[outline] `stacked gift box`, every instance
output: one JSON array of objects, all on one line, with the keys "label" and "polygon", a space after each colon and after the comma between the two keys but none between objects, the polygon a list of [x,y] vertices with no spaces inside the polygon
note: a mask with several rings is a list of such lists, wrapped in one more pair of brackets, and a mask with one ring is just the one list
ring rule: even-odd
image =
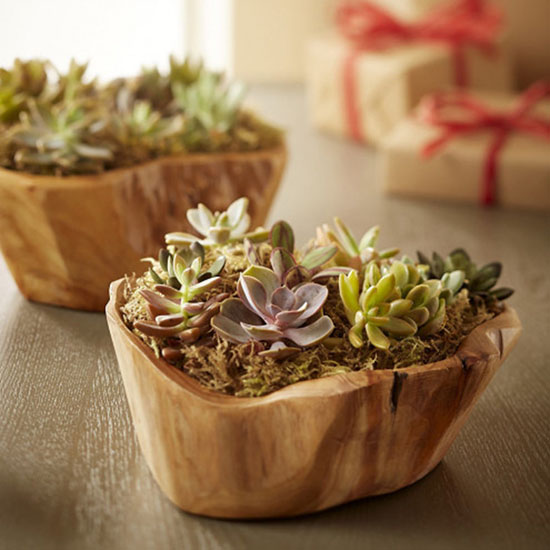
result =
[{"label": "stacked gift box", "polygon": [[[334,33],[311,41],[308,50],[308,96],[313,124],[321,130],[380,147],[382,151],[380,176],[382,188],[387,192],[431,198],[478,201],[484,203],[548,209],[550,205],[550,87],[541,81],[522,94],[514,93],[513,62],[502,9],[490,2],[481,0],[456,0],[449,2],[434,0],[403,0],[399,5],[411,8],[404,18],[382,6],[383,2],[359,1],[341,1],[336,8]],[[411,20],[416,7],[421,16]]]}]

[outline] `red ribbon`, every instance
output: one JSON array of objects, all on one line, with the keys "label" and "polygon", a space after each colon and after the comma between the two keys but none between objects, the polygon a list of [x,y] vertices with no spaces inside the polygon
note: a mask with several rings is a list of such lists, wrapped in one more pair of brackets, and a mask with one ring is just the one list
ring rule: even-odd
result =
[{"label": "red ribbon", "polygon": [[494,204],[496,196],[498,156],[512,132],[520,132],[544,139],[550,140],[550,119],[530,114],[531,110],[542,100],[550,97],[550,81],[536,83],[519,96],[516,106],[509,111],[501,111],[493,110],[480,101],[473,98],[463,91],[448,93],[434,94],[423,99],[419,107],[419,120],[442,129],[441,135],[424,146],[421,154],[426,158],[433,155],[451,140],[459,136],[484,131],[493,131],[493,137],[488,148],[484,164],[480,201],[485,205]]},{"label": "red ribbon", "polygon": [[427,42],[446,44],[452,50],[455,70],[455,82],[458,87],[466,87],[468,80],[464,52],[465,45],[473,45],[488,53],[492,50],[496,36],[500,28],[502,17],[500,10],[487,4],[482,0],[459,0],[435,10],[422,20],[412,23],[403,22],[383,8],[377,6],[366,0],[342,1],[336,12],[336,23],[341,33],[352,44],[353,49],[345,60],[343,69],[344,105],[349,132],[353,138],[359,141],[363,140],[363,135],[358,108],[355,63],[360,52],[365,50],[378,51],[404,43]]}]

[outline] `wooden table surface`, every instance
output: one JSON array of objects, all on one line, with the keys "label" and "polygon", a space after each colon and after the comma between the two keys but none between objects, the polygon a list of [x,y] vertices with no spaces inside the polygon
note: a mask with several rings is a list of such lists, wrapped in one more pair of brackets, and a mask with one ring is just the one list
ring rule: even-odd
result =
[{"label": "wooden table surface", "polygon": [[252,103],[288,129],[290,163],[269,221],[284,218],[292,222],[302,243],[317,225],[339,214],[357,232],[375,223],[382,226],[381,246],[401,245],[403,251],[412,254],[418,249],[446,252],[461,244],[481,263],[497,259],[504,263],[503,283],[519,290],[511,300],[525,326],[521,342],[490,385],[442,464],[421,482],[394,494],[360,501],[308,517],[273,521],[221,521],[192,516],[177,510],[160,492],[149,472],[138,447],[104,316],[27,303],[20,295],[0,259],[0,549],[248,549],[295,548],[317,550],[326,548],[487,549],[547,548],[550,538],[550,254],[550,215],[425,202],[413,202],[381,196],[375,186],[376,159],[373,152],[347,142],[316,134],[307,124],[303,91],[297,87],[253,89]]}]

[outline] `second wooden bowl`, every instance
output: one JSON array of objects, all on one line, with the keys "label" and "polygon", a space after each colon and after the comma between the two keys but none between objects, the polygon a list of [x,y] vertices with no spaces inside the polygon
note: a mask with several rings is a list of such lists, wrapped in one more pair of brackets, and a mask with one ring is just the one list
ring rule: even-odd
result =
[{"label": "second wooden bowl", "polygon": [[162,158],[129,168],[109,171],[99,175],[63,177],[40,176],[0,169],[0,248],[15,281],[23,295],[31,300],[77,309],[102,311],[107,303],[109,283],[127,273],[144,271],[140,258],[156,255],[166,232],[191,229],[186,220],[186,211],[201,202],[213,210],[223,210],[241,196],[249,197],[252,228],[263,224],[279,184],[286,161],[286,149],[281,147],[257,152],[183,155]]},{"label": "second wooden bowl", "polygon": [[507,308],[495,318],[479,326],[465,339],[456,355],[438,363],[393,370],[363,371],[297,383],[260,398],[239,398],[209,391],[184,373],[160,359],[125,326],[120,313],[124,281],[112,283],[107,316],[134,424],[145,459],[162,490],[174,503],[186,511],[209,516],[229,518],[259,518],[289,516],[309,513],[368,496],[392,492],[413,483],[426,475],[441,461],[490,380],[516,343],[521,331],[521,324],[513,309]]}]

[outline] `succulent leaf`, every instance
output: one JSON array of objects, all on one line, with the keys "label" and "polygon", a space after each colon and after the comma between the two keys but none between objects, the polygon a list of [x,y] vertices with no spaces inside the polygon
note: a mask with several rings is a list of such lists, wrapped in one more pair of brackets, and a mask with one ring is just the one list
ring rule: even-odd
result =
[{"label": "succulent leaf", "polygon": [[337,252],[337,246],[326,246],[313,249],[304,257],[301,264],[305,267],[310,270],[316,269],[329,261],[334,257]]},{"label": "succulent leaf", "polygon": [[270,234],[270,240],[272,248],[283,248],[291,254],[294,254],[294,245],[295,247],[294,234],[292,228],[286,221],[280,221],[273,224]]}]

